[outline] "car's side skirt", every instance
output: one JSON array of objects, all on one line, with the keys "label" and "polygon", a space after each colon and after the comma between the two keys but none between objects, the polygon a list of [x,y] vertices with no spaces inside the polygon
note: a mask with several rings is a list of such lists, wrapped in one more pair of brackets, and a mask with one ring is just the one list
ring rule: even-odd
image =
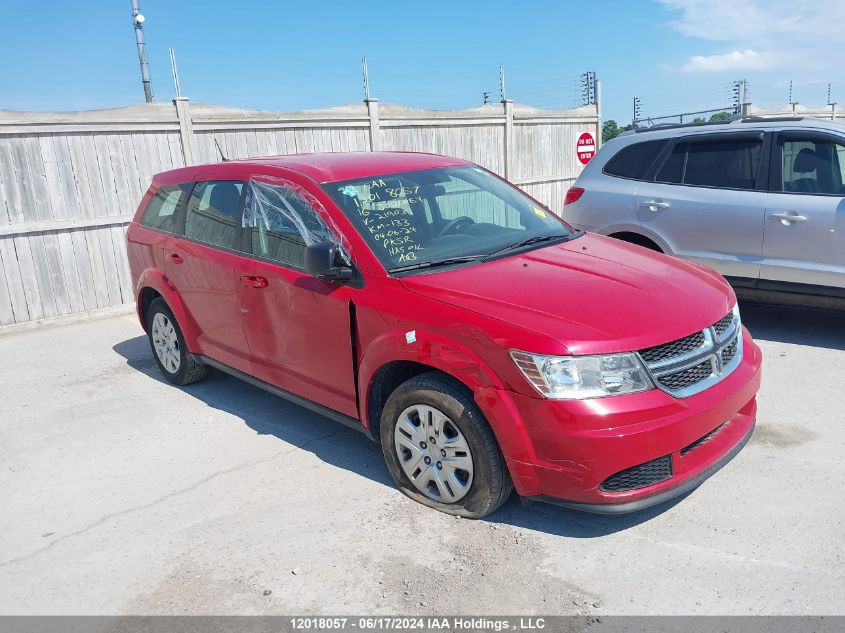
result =
[{"label": "car's side skirt", "polygon": [[376,440],[371,430],[363,426],[360,420],[356,419],[290,392],[282,389],[248,374],[224,364],[209,357],[195,354],[194,356],[197,361],[217,369],[305,408],[363,433],[372,441]]}]

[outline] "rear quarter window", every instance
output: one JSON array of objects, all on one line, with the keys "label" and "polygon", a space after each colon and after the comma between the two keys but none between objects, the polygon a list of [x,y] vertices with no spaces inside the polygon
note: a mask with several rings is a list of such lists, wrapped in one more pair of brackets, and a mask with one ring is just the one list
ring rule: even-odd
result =
[{"label": "rear quarter window", "polygon": [[183,194],[183,189],[178,186],[164,186],[159,188],[151,200],[143,214],[140,223],[145,226],[152,228],[169,232],[175,232],[175,224],[176,212]]},{"label": "rear quarter window", "polygon": [[608,161],[603,170],[605,174],[625,178],[639,180],[643,179],[649,168],[668,141],[667,139],[661,139],[636,143],[625,147],[620,150]]}]

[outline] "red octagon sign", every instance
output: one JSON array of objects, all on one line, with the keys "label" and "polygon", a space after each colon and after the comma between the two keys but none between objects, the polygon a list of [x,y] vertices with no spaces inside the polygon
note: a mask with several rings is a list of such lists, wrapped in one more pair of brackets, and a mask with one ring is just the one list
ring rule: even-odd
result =
[{"label": "red octagon sign", "polygon": [[581,164],[587,164],[595,154],[596,146],[594,137],[590,133],[585,132],[578,138],[576,151],[578,159]]}]

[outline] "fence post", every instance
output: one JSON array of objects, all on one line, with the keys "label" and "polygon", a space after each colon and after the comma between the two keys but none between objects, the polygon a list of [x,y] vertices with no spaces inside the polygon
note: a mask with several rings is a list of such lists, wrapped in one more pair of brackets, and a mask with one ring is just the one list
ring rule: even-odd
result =
[{"label": "fence post", "polygon": [[373,98],[369,98],[364,101],[367,105],[369,118],[369,131],[370,151],[381,151],[381,141],[378,104],[378,99]]},{"label": "fence post", "polygon": [[511,166],[513,147],[513,101],[506,99],[502,101],[505,117],[504,140],[503,150],[504,166],[504,178],[509,179],[514,175]]},{"label": "fence post", "polygon": [[196,155],[194,141],[194,136],[189,101],[187,97],[176,97],[173,101],[175,107],[179,125],[180,136],[183,158],[185,166],[196,165]]}]

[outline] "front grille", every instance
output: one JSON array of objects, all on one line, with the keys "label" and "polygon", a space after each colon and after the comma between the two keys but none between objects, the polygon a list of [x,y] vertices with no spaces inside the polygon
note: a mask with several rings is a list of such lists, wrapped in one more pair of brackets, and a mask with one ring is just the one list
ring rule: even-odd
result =
[{"label": "front grille", "polygon": [[723,423],[723,424],[681,449],[680,453],[682,456],[694,450],[711,439],[722,430],[727,423]]},{"label": "front grille", "polygon": [[726,316],[717,322],[712,326],[716,334],[720,339],[729,329],[733,323],[734,315],[731,313]]},{"label": "front grille", "polygon": [[666,344],[653,347],[640,351],[640,355],[645,362],[649,364],[658,363],[693,351],[702,347],[706,341],[703,332],[697,332],[689,336]]},{"label": "front grille", "polygon": [[738,337],[735,337],[731,343],[722,349],[720,353],[723,365],[727,365],[734,357],[737,351],[738,341]]},{"label": "front grille", "polygon": [[676,397],[687,397],[700,392],[717,383],[737,367],[737,357],[742,352],[741,329],[738,317],[731,313],[704,330],[669,343],[648,348],[638,352],[650,373],[656,386]]},{"label": "front grille", "polygon": [[709,377],[713,374],[713,367],[710,359],[706,360],[692,367],[662,376],[658,377],[657,381],[667,389],[673,391],[684,389],[693,385]]},{"label": "front grille", "polygon": [[604,480],[599,488],[604,491],[611,492],[617,492],[628,491],[646,487],[671,478],[672,474],[672,465],[671,456],[667,455],[618,472]]}]

